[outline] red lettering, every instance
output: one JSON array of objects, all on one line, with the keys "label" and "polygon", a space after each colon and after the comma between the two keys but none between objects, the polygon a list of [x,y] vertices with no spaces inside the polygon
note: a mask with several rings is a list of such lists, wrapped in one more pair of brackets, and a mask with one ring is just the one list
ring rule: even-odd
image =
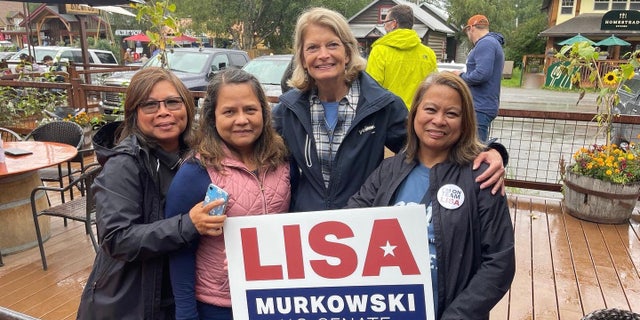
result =
[{"label": "red lettering", "polygon": [[[371,236],[363,270],[363,276],[379,276],[382,267],[399,267],[403,275],[416,275],[420,274],[419,269],[405,237],[402,229],[397,219],[384,219],[374,221]],[[385,256],[381,247],[386,246],[387,242],[394,246],[393,255],[389,254]]]},{"label": "red lettering", "polygon": [[317,253],[325,256],[338,258],[341,262],[337,265],[331,265],[325,260],[311,260],[310,263],[312,268],[316,274],[322,277],[330,279],[337,279],[346,277],[354,273],[358,265],[357,254],[350,246],[344,244],[333,242],[327,240],[327,235],[334,235],[338,239],[350,238],[354,236],[352,229],[347,225],[341,222],[331,221],[317,224],[309,231],[309,244],[312,250]]},{"label": "red lettering", "polygon": [[261,265],[259,251],[257,232],[256,228],[240,229],[243,255],[245,264],[245,277],[247,281],[266,280],[282,280],[283,276],[282,265],[269,265],[265,266]]},{"label": "red lettering", "polygon": [[291,225],[287,226],[283,226],[284,238],[287,265],[288,279],[304,279],[305,276],[304,271],[303,257],[301,240],[302,239],[299,225]]}]

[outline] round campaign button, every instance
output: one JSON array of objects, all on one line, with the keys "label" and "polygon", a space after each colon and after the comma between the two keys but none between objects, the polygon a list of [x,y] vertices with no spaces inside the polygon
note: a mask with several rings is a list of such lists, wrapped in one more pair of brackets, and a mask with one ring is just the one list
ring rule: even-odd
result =
[{"label": "round campaign button", "polygon": [[437,193],[437,198],[440,205],[447,209],[456,209],[460,207],[464,202],[465,198],[464,194],[462,190],[459,186],[452,184],[446,184],[439,189]]}]

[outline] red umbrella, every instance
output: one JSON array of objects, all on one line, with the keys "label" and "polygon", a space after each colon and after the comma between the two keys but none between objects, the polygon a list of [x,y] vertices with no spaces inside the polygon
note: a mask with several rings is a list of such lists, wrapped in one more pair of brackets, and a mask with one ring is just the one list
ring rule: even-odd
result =
[{"label": "red umbrella", "polygon": [[124,38],[124,40],[129,41],[133,41],[148,42],[150,41],[149,37],[145,34],[144,33],[140,33],[135,35],[134,35]]},{"label": "red umbrella", "polygon": [[190,43],[192,42],[196,42],[200,39],[185,35],[181,35],[176,37],[175,38],[174,36],[172,40],[175,42],[188,42]]}]

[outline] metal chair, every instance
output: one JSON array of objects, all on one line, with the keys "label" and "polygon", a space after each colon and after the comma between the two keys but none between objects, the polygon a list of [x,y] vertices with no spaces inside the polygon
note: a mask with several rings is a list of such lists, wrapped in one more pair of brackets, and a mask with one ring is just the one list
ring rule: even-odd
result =
[{"label": "metal chair", "polygon": [[[98,244],[91,225],[95,223],[95,202],[94,195],[91,189],[94,180],[101,171],[102,167],[96,162],[86,166],[85,172],[66,186],[62,188],[42,186],[32,189],[30,199],[36,234],[42,261],[43,269],[47,271],[47,265],[43,242],[38,218],[44,215],[60,217],[77,221],[84,222],[86,235],[88,234],[96,252],[98,249]],[[83,183],[86,187],[86,191],[84,196],[42,210],[38,210],[36,201],[38,192],[47,191],[53,191],[62,192],[71,191],[77,185]]]},{"label": "metal chair", "polygon": [[23,139],[21,135],[11,130],[6,128],[0,127],[0,137],[1,137],[3,141],[22,141]]},{"label": "metal chair", "polygon": [[[79,172],[84,172],[85,168],[84,161],[84,155],[94,149],[82,149],[84,138],[84,133],[82,127],[76,123],[68,121],[54,121],[42,125],[36,128],[26,136],[25,140],[45,141],[50,142],[56,142],[68,144],[78,148],[78,155],[66,162],[66,170],[62,169],[63,164],[56,165],[58,167],[47,168],[39,170],[40,177],[42,181],[51,182],[58,182],[60,188],[64,187],[64,178],[67,177],[70,184],[72,181],[72,174],[75,173],[72,169],[72,163],[79,163],[80,167]],[[61,192],[61,201],[66,203],[65,194]],[[73,200],[73,193],[70,189],[70,199]],[[80,188],[82,195],[84,190]]]}]

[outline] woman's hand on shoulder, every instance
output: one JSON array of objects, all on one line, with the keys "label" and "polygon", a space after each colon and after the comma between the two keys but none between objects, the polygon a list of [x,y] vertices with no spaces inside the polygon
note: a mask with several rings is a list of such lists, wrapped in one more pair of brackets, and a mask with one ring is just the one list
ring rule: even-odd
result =
[{"label": "woman's hand on shoulder", "polygon": [[224,200],[218,199],[205,205],[201,202],[197,203],[189,212],[189,216],[197,230],[201,235],[218,236],[222,235],[223,231],[222,227],[226,219],[226,215],[209,215],[210,210],[216,207],[224,204]]},{"label": "woman's hand on shoulder", "polygon": [[485,161],[489,166],[485,172],[484,172],[476,178],[476,182],[481,183],[480,188],[483,189],[493,186],[491,193],[496,194],[499,190],[504,197],[505,193],[504,176],[506,171],[503,165],[503,160],[499,152],[491,148],[490,150],[480,153],[473,162],[473,169],[475,170],[479,168],[481,163]]}]

